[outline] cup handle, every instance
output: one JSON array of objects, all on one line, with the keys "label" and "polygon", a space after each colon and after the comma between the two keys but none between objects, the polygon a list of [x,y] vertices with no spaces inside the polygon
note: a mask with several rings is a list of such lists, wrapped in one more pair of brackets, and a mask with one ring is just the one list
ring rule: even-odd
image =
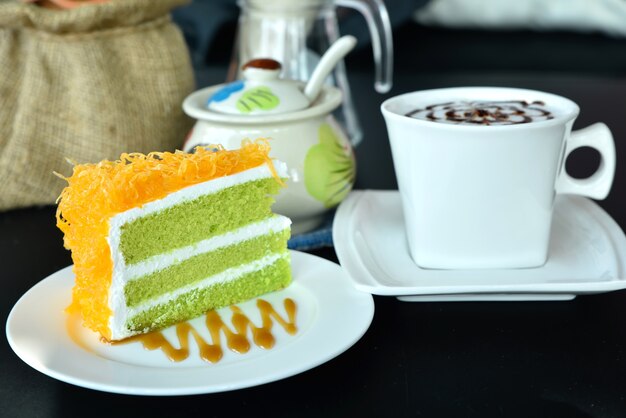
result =
[{"label": "cup handle", "polygon": [[[556,192],[559,194],[573,194],[580,195],[600,200],[606,198],[611,188],[613,182],[616,164],[616,155],[613,137],[608,127],[603,123],[597,123],[590,126],[572,133],[566,143],[566,147],[561,170],[556,183]],[[565,162],[572,151],[583,146],[587,146],[595,149],[600,153],[601,159],[600,164],[596,172],[588,178],[582,179],[576,179],[567,174],[565,167]]]}]

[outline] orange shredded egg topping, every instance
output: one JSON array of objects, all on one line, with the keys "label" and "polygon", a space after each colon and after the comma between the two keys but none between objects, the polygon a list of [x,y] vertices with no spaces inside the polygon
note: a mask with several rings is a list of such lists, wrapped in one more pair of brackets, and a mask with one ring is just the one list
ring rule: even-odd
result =
[{"label": "orange shredded egg topping", "polygon": [[117,214],[164,197],[185,187],[213,179],[237,173],[267,163],[277,181],[281,182],[269,156],[270,147],[266,139],[259,139],[255,141],[244,140],[240,149],[229,151],[220,146],[198,147],[193,154],[179,152],[154,152],[146,155],[138,153],[122,154],[118,161],[103,161],[99,163],[75,165],[71,176],[65,179],[68,183],[59,198],[56,216],[58,228],[64,233],[64,246],[71,250],[76,279],[69,312],[77,312],[81,314],[85,326],[100,333],[104,338],[110,339],[109,318],[112,314],[108,302],[108,293],[111,281],[113,266],[111,253],[107,240],[109,232],[109,219]]}]

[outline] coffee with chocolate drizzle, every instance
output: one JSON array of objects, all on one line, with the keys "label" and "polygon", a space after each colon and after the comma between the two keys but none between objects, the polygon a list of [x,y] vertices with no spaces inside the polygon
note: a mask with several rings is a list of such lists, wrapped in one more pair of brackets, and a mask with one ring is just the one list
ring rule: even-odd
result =
[{"label": "coffee with chocolate drizzle", "polygon": [[418,119],[436,122],[454,124],[495,126],[521,124],[549,120],[554,118],[553,113],[548,109],[543,101],[536,101],[530,102],[523,100],[515,101],[466,101],[450,102],[432,105],[406,113],[406,116]]}]

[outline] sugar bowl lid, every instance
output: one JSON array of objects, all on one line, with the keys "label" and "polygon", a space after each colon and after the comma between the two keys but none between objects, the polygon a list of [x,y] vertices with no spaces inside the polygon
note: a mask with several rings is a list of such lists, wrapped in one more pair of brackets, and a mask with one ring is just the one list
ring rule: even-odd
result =
[{"label": "sugar bowl lid", "polygon": [[244,80],[239,80],[225,85],[208,99],[207,108],[212,111],[232,115],[264,115],[289,113],[307,108],[316,100],[320,93],[324,81],[337,64],[356,44],[356,38],[348,35],[337,40],[323,55],[305,86],[293,80],[280,79],[281,64],[277,61],[267,58],[254,59],[248,62],[242,67]]},{"label": "sugar bowl lid", "polygon": [[278,61],[267,58],[259,58],[247,62],[242,68],[244,80],[238,80],[225,85],[212,95],[206,103],[209,110],[225,114],[238,115],[260,115],[279,114],[297,111],[307,108],[311,102],[301,89],[301,84],[291,80],[280,79],[281,65]]}]

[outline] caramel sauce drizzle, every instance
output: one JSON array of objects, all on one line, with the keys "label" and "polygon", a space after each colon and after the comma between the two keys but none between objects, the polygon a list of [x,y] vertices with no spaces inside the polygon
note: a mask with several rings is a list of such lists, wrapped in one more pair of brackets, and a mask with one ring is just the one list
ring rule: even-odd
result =
[{"label": "caramel sauce drizzle", "polygon": [[288,319],[281,317],[270,303],[262,299],[257,299],[257,307],[261,315],[262,323],[259,328],[248,318],[238,306],[230,306],[233,313],[231,320],[233,329],[226,325],[218,313],[214,311],[207,312],[205,318],[205,324],[211,336],[211,342],[207,342],[190,323],[183,322],[176,325],[176,334],[181,348],[177,348],[168,341],[160,331],[134,336],[121,341],[111,342],[112,345],[126,344],[134,342],[140,342],[146,350],[161,350],[172,362],[179,362],[189,358],[189,336],[191,335],[199,348],[200,356],[202,360],[212,363],[220,361],[223,356],[223,350],[221,344],[221,334],[225,334],[227,347],[232,351],[241,354],[247,353],[251,347],[247,332],[250,328],[254,344],[263,349],[271,349],[275,344],[275,336],[271,333],[275,320],[288,334],[293,335],[298,331],[295,323],[297,307],[295,302],[287,297],[283,302]]}]

